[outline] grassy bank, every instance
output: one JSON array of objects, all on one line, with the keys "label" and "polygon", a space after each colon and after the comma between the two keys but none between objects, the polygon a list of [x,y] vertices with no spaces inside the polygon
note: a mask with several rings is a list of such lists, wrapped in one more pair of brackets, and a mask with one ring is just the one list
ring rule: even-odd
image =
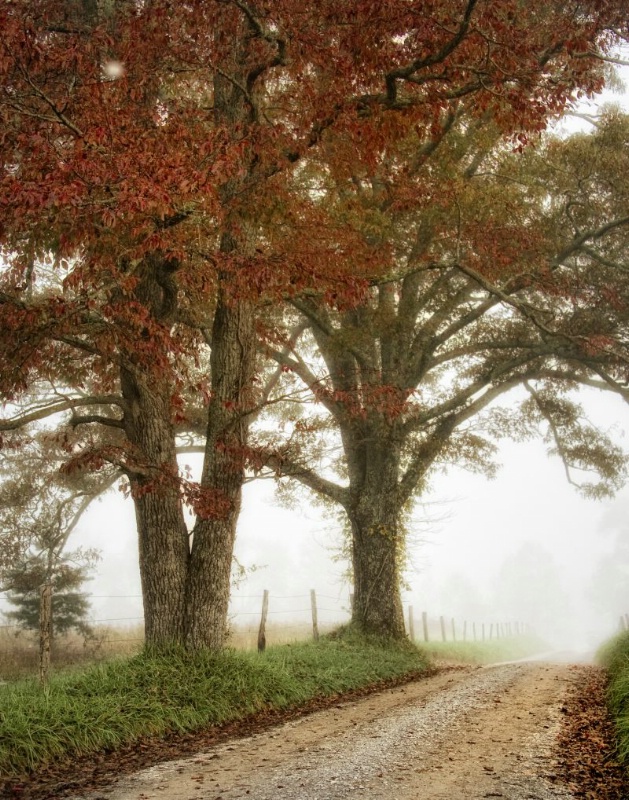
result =
[{"label": "grassy bank", "polygon": [[546,645],[538,638],[531,636],[523,636],[481,641],[463,642],[444,642],[436,641],[421,644],[421,648],[430,659],[473,664],[486,664],[523,658],[548,649]]},{"label": "grassy bank", "polygon": [[608,704],[616,726],[619,756],[624,765],[629,765],[629,632],[625,632],[616,636],[601,647],[597,655],[598,662],[608,670],[610,677],[610,683],[608,693]]},{"label": "grassy bank", "polygon": [[192,656],[179,653],[158,657],[143,653],[130,658],[53,676],[47,688],[43,689],[31,679],[0,688],[0,776],[18,775],[38,768],[52,760],[110,749],[147,736],[186,731],[241,718],[264,709],[296,706],[318,696],[331,696],[383,680],[426,669],[427,660],[424,654],[410,646],[388,647],[383,644],[347,636],[321,639],[319,643],[292,644],[271,648],[264,654],[230,651],[215,655],[202,653]]}]

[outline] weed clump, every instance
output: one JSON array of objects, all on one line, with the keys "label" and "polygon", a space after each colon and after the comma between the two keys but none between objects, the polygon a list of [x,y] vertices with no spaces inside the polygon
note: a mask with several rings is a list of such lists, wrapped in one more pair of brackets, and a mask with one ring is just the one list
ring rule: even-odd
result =
[{"label": "weed clump", "polygon": [[615,722],[618,748],[618,757],[625,765],[629,765],[629,630],[619,634],[604,644],[597,653],[597,660],[608,672],[610,678],[607,696],[608,705]]}]

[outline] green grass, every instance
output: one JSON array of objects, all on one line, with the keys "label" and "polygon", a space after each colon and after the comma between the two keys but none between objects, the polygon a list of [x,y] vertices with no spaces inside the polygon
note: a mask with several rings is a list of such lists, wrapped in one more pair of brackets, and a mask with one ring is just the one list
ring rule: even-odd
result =
[{"label": "green grass", "polygon": [[425,643],[421,643],[420,647],[430,659],[445,661],[451,661],[470,664],[487,664],[504,661],[515,660],[540,652],[548,648],[541,640],[532,636],[523,636],[471,642],[444,642],[438,641]]},{"label": "green grass", "polygon": [[610,676],[610,683],[608,691],[608,704],[616,726],[618,749],[618,756],[625,765],[629,765],[629,632],[623,632],[607,642],[600,648],[597,654],[597,661],[606,668]]},{"label": "green grass", "polygon": [[0,775],[17,777],[57,759],[93,753],[149,736],[188,731],[244,717],[264,709],[296,706],[318,696],[330,696],[383,680],[426,669],[427,657],[411,645],[391,646],[384,642],[370,641],[348,634],[322,638],[319,642],[270,647],[264,655],[230,650],[219,654],[174,652],[161,657],[144,653],[126,660],[119,660],[53,676],[45,690],[32,679],[0,687]]}]

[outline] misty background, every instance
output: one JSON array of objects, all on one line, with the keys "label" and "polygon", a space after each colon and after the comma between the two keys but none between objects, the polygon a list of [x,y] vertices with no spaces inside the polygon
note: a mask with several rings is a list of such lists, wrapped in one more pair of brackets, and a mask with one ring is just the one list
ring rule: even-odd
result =
[{"label": "misty background", "polygon": [[[471,639],[471,623],[526,622],[554,647],[586,651],[618,629],[619,616],[629,611],[629,486],[612,498],[598,500],[584,499],[567,480],[561,460],[548,455],[541,439],[522,443],[504,442],[496,457],[501,466],[495,479],[453,468],[435,475],[428,494],[415,509],[409,527],[409,557],[403,603],[414,608],[416,636],[421,637],[420,612],[425,611],[434,619],[443,616],[456,619],[459,636],[464,619]],[[348,563],[341,553],[343,538],[340,521],[329,516],[306,490],[299,490],[291,509],[279,504],[274,480],[256,480],[246,485],[235,556],[245,571],[234,587],[231,608],[232,626],[258,625],[263,589],[270,590],[269,622],[287,625],[310,621],[310,588],[317,591],[320,624],[345,621],[349,615]],[[92,580],[86,583],[95,623],[124,629],[136,627],[142,620],[142,607],[133,503],[114,488],[90,507],[69,542],[68,549],[81,545],[98,548],[103,555]],[[589,417],[626,449],[629,407],[619,399],[589,389],[580,395]],[[181,462],[199,468],[189,455]]]}]

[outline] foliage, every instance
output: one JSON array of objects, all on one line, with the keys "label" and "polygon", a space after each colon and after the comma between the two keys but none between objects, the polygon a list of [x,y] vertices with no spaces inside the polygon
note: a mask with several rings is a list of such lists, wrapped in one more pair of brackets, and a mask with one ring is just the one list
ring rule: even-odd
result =
[{"label": "foliage", "polygon": [[[434,230],[439,269],[433,272],[420,252],[421,272],[446,275],[459,238],[470,243],[474,257],[440,287],[447,293],[463,283],[483,284],[469,275],[479,259],[491,260],[491,276],[508,275],[521,238],[507,224],[500,233],[512,243],[506,256],[493,248],[492,208],[504,208],[498,192],[475,214],[475,198],[444,178],[448,170],[432,160],[453,120],[469,168],[494,130],[506,147],[520,147],[579,96],[602,88],[605,56],[627,26],[623,0],[608,0],[585,11],[577,1],[549,6],[541,1],[437,0],[419,14],[406,0],[377,4],[300,1],[97,3],[17,0],[0,8],[3,41],[0,62],[0,247],[5,261],[0,273],[0,392],[16,403],[0,427],[9,432],[61,413],[67,429],[81,432],[67,453],[70,466],[96,471],[110,466],[127,476],[138,522],[148,640],[219,648],[223,641],[233,542],[247,457],[249,421],[266,397],[256,363],[260,343],[289,348],[291,337],[263,312],[290,297],[315,298],[335,315],[359,306],[375,279],[397,276],[414,233],[404,210],[415,206],[438,217]],[[200,485],[181,477],[176,457],[177,434],[200,431],[206,458]],[[384,422],[416,385],[394,386],[386,377],[383,386],[368,380],[363,392]],[[340,385],[318,396],[346,411],[362,410],[350,388]],[[465,429],[447,455],[472,461],[481,450],[472,432]],[[378,169],[400,189],[390,204],[382,203]],[[183,519],[182,503],[190,503],[197,516],[192,538]],[[396,519],[377,523],[394,540]],[[413,474],[418,453],[404,453]],[[375,327],[387,327],[387,303]],[[592,449],[580,441],[575,460]],[[45,397],[33,397],[33,388],[44,385]],[[456,203],[466,214],[456,222]]]},{"label": "foliage", "polygon": [[5,686],[0,694],[0,772],[4,775],[18,775],[44,766],[48,762],[114,747],[148,736],[158,736],[170,732],[183,732],[244,717],[263,709],[295,706],[314,697],[334,695],[390,678],[426,670],[426,659],[413,648],[385,648],[366,642],[323,639],[317,644],[287,645],[270,649],[263,655],[226,651],[220,654],[201,652],[192,655],[177,651],[162,655],[143,654],[126,661],[114,662],[75,673],[53,676],[46,692],[32,681]]},{"label": "foliage", "polygon": [[610,677],[610,681],[607,698],[610,711],[615,722],[618,745],[618,754],[624,765],[629,765],[629,632],[623,632],[602,645],[597,654],[597,659],[608,672]]},{"label": "foliage", "polygon": [[7,599],[16,609],[5,613],[6,618],[22,628],[29,630],[38,630],[40,622],[40,587],[45,583],[51,583],[53,588],[52,601],[52,629],[55,636],[74,630],[88,637],[92,631],[87,621],[90,610],[87,594],[77,591],[88,578],[93,559],[79,551],[64,554],[63,561],[57,561],[49,573],[47,556],[44,552],[30,557],[5,572],[5,586],[8,586]]},{"label": "foliage", "polygon": [[62,474],[63,455],[50,435],[43,431],[32,438],[22,437],[19,448],[0,453],[0,539],[3,556],[0,562],[0,585],[15,609],[5,615],[23,629],[39,629],[40,588],[43,583],[52,583],[53,634],[60,634],[74,629],[88,636],[90,628],[86,621],[89,610],[88,598],[79,591],[98,558],[97,551],[80,548],[67,552],[68,540],[90,503],[111,484],[111,474],[97,478],[88,474]]}]

